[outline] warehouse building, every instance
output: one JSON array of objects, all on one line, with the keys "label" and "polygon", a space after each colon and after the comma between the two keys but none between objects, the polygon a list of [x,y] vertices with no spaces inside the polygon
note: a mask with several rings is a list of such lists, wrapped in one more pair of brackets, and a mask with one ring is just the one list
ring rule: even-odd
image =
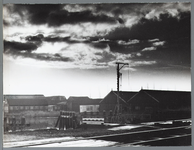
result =
[{"label": "warehouse building", "polygon": [[20,128],[26,129],[29,128],[39,128],[54,127],[61,110],[65,108],[63,107],[66,106],[66,98],[60,96],[46,97],[43,95],[4,95],[4,103],[3,101],[4,107],[4,126],[6,131],[9,130],[16,130]]},{"label": "warehouse building", "polygon": [[[137,92],[121,91],[120,91],[118,96],[118,94],[117,91],[112,91],[108,93],[103,100],[100,101],[100,112],[105,112],[103,113],[109,114],[110,112],[114,112],[115,108],[116,110],[116,104],[117,106],[118,102],[117,100],[119,100],[119,103],[121,110],[121,112],[126,113],[128,112],[129,104],[128,106],[127,100],[134,96],[134,95],[138,93]],[[119,99],[116,98],[118,98],[119,95],[119,97]]]},{"label": "warehouse building", "polygon": [[4,98],[4,103],[5,113],[15,113],[25,111],[37,111],[35,110],[47,111],[48,109],[48,103],[46,99],[43,95],[5,95]]},{"label": "warehouse building", "polygon": [[161,120],[168,119],[173,119],[190,118],[191,116],[191,92],[181,91],[174,91],[154,90],[146,90],[142,89],[136,94],[127,101],[128,104],[130,109],[130,114],[135,118],[139,118],[143,119],[149,114],[152,120],[153,119]]}]

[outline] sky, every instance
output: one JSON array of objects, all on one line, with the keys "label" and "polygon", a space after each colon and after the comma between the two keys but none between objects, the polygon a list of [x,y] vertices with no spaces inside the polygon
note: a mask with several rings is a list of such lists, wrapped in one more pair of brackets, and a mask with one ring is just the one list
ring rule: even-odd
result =
[{"label": "sky", "polygon": [[4,41],[3,64],[3,68],[4,94],[43,94],[46,96],[56,95],[73,96],[87,96],[93,98],[103,98],[112,90],[117,90],[117,74],[116,70],[117,66],[116,62],[129,63],[120,70],[122,74],[120,81],[120,90],[125,91],[138,91],[141,89],[191,91],[191,4],[185,2],[179,3],[142,3],[88,4],[4,4],[3,9],[3,37]]}]

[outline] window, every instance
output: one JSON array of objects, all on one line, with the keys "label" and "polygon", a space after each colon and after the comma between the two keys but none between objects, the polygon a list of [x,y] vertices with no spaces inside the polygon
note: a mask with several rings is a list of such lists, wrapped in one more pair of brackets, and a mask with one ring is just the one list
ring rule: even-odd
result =
[{"label": "window", "polygon": [[88,107],[86,107],[87,112],[91,111],[90,110],[90,108]]},{"label": "window", "polygon": [[25,106],[25,110],[29,110],[29,106]]},{"label": "window", "polygon": [[90,111],[93,111],[93,106],[90,106]]},{"label": "window", "polygon": [[24,108],[24,106],[20,106],[20,110],[23,110]]},{"label": "window", "polygon": [[9,124],[12,124],[12,118],[9,119]]},{"label": "window", "polygon": [[13,106],[10,106],[9,109],[12,110],[13,110]]},{"label": "window", "polygon": [[19,110],[19,106],[14,106],[15,108],[15,110]]},{"label": "window", "polygon": [[135,106],[135,110],[140,110],[140,107],[139,106]]},{"label": "window", "polygon": [[35,106],[36,111],[38,108],[39,110],[39,106]]},{"label": "window", "polygon": [[34,108],[34,106],[30,106],[30,109],[33,110]]},{"label": "window", "polygon": [[4,107],[4,110],[7,114],[8,112],[8,107]]}]

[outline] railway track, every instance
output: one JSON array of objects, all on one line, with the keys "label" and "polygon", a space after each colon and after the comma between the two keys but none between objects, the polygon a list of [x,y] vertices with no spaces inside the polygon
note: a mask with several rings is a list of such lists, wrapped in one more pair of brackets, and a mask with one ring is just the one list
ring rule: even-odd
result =
[{"label": "railway track", "polygon": [[116,142],[117,143],[111,146],[116,147],[122,147],[142,145],[143,146],[186,146],[191,145],[191,126],[180,126],[182,127],[163,128],[156,129],[152,130],[148,130],[144,131],[133,132],[121,134],[108,135],[104,136],[99,136],[90,138],[86,138],[85,140],[86,144],[88,141],[86,140],[91,140],[91,139],[95,140],[108,141],[112,142]]},{"label": "railway track", "polygon": [[[140,131],[124,133],[122,134],[116,134],[100,136],[91,137],[87,138],[83,138],[75,140],[65,141],[61,140],[59,143],[59,141],[55,141],[47,143],[34,143],[34,144],[15,146],[18,147],[49,147],[49,145],[53,146],[70,147],[75,146],[80,147],[80,143],[86,147],[94,147],[98,147],[98,142],[102,142],[103,141],[108,143],[109,142],[114,144],[110,144],[106,146],[111,147],[118,147],[139,146],[190,146],[191,144],[191,125],[186,125],[188,126],[182,126],[166,128],[160,128],[149,130]],[[91,142],[96,143],[96,145],[91,145],[90,141]]]},{"label": "railway track", "polygon": [[153,130],[149,130],[136,132],[121,134],[117,135],[113,135],[96,138],[96,139],[113,141],[116,142],[118,142],[119,143],[113,146],[117,146],[121,147],[130,146],[138,146],[136,145],[143,146],[187,146],[191,145],[191,126],[180,126],[182,127],[163,128]]}]

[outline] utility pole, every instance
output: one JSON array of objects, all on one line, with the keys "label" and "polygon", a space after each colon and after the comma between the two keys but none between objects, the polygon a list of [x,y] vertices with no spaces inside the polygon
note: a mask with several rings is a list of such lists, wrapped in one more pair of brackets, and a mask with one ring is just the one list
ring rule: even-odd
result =
[{"label": "utility pole", "polygon": [[119,81],[120,77],[122,74],[121,75],[120,70],[126,65],[130,65],[128,63],[116,62],[117,66],[117,105],[116,110],[117,108],[116,112],[117,116],[120,112],[120,108],[119,99],[119,88],[120,86]]}]

